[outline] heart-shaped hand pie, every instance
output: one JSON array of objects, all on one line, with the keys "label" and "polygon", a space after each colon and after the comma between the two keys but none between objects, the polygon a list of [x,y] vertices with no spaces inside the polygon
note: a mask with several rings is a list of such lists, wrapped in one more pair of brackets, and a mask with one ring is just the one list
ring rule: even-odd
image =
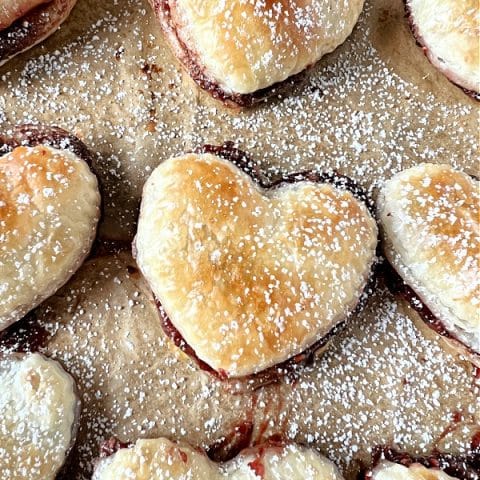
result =
[{"label": "heart-shaped hand pie", "polygon": [[14,56],[19,54],[39,43],[52,34],[66,19],[78,0],[3,0],[0,4],[0,65],[2,65]]},{"label": "heart-shaped hand pie", "polygon": [[405,0],[412,30],[418,42],[424,49],[426,55],[430,62],[454,83],[461,87],[474,97],[480,100],[480,67],[479,26],[480,18],[477,0]]},{"label": "heart-shaped hand pie", "polygon": [[414,308],[421,310],[421,301],[428,309],[422,319],[455,346],[465,348],[480,361],[480,314],[480,219],[479,204],[480,200],[479,181],[446,165],[422,164],[397,174],[385,184],[378,198],[378,211],[384,234],[385,254],[394,268],[418,298],[413,298]]},{"label": "heart-shaped hand pie", "polygon": [[293,184],[285,182],[265,189],[230,161],[211,154],[189,154],[165,161],[152,174],[145,185],[135,246],[138,265],[173,324],[201,360],[225,376],[238,377],[258,372],[300,353],[327,335],[348,316],[357,305],[371,273],[377,241],[377,227],[365,204],[344,188],[327,183],[317,183],[297,177]]},{"label": "heart-shaped hand pie", "polygon": [[[79,140],[60,129],[26,126],[17,128],[12,137],[0,139],[7,153],[0,157],[0,331],[21,318],[29,311],[58,290],[71,276],[81,264],[89,252],[95,235],[100,212],[100,197],[96,178],[86,163],[92,159],[86,148]],[[23,143],[30,146],[18,146]]]},{"label": "heart-shaped hand pie", "polygon": [[333,463],[312,449],[292,444],[279,446],[267,445],[245,450],[229,462],[221,464],[213,462],[203,453],[186,445],[181,446],[164,438],[150,440],[139,440],[132,448],[122,449],[100,462],[94,474],[93,480],[126,480],[132,478],[136,480],[161,480],[165,479],[178,480],[186,479],[235,480],[254,480],[260,478],[264,480],[342,480],[340,473]]},{"label": "heart-shaped hand pie", "polygon": [[228,104],[246,106],[264,97],[268,88],[298,74],[343,43],[353,30],[364,4],[364,0],[350,0],[339,2],[335,0],[280,0],[275,2],[226,0],[222,2],[214,0],[149,0],[175,53],[197,84]]},{"label": "heart-shaped hand pie", "polygon": [[80,406],[73,380],[61,367],[58,363],[37,354],[25,356],[13,354],[6,356],[0,356],[0,477],[10,480],[54,480],[64,463],[75,439]]}]

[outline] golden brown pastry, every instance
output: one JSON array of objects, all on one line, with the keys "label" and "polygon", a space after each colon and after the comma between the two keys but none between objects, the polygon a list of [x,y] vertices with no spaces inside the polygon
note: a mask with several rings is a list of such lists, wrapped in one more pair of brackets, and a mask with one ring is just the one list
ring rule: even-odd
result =
[{"label": "golden brown pastry", "polygon": [[417,463],[408,467],[403,465],[387,461],[383,461],[373,469],[371,476],[371,480],[460,480],[459,477],[453,477],[438,469],[429,469],[422,465]]},{"label": "golden brown pastry", "polygon": [[285,361],[325,338],[348,317],[358,304],[370,276],[377,242],[377,226],[366,205],[347,189],[317,178],[313,180],[301,175],[276,185],[261,185],[230,161],[213,154],[186,154],[166,161],[152,173],[145,186],[134,250],[139,266],[173,325],[200,359],[224,377],[239,377],[255,373]]},{"label": "golden brown pastry", "polygon": [[447,76],[450,80],[478,98],[480,91],[480,12],[478,0],[407,0],[406,4],[413,31],[417,40],[424,49],[425,54],[434,66]]},{"label": "golden brown pastry", "polygon": [[89,152],[79,140],[60,129],[29,126],[16,128],[12,137],[0,139],[7,153],[0,157],[0,331],[21,318],[28,312],[60,288],[74,273],[88,254],[95,236],[100,213],[100,197],[97,180],[87,163],[92,159]]},{"label": "golden brown pastry", "polygon": [[[378,198],[378,212],[384,235],[384,249],[388,260],[404,281],[412,290],[414,307],[423,313],[423,319],[447,341],[479,362],[480,342],[480,222],[479,204],[480,200],[479,182],[468,175],[445,165],[437,165],[425,163],[403,171],[387,181]],[[428,311],[421,306],[422,301]]]},{"label": "golden brown pastry", "polygon": [[140,440],[131,448],[118,450],[114,455],[102,460],[94,473],[93,480],[161,480],[165,479],[178,480],[190,479],[195,480],[209,479],[214,480],[254,480],[260,478],[267,480],[339,480],[343,479],[335,465],[312,449],[292,444],[282,445],[267,445],[245,450],[229,462],[221,464],[212,462],[205,454],[186,445],[179,445],[164,438],[150,440]]},{"label": "golden brown pastry", "polygon": [[298,74],[343,43],[353,30],[363,6],[365,0],[306,0],[252,1],[228,0],[221,2],[209,0],[149,0],[175,54],[199,86],[210,92],[213,96],[231,105],[249,105],[262,98],[270,87]]},{"label": "golden brown pastry", "polygon": [[0,4],[0,66],[16,55],[21,53],[39,43],[51,35],[66,19],[75,5],[77,0],[3,0]]},{"label": "golden brown pastry", "polygon": [[63,465],[74,442],[80,406],[73,379],[62,368],[59,364],[38,354],[24,355],[14,354],[0,357],[0,478],[11,480],[54,480]]}]

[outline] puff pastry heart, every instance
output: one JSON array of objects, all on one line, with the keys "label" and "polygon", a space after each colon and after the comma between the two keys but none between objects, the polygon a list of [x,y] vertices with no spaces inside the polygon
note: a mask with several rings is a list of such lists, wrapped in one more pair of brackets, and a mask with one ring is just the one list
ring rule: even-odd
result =
[{"label": "puff pastry heart", "polygon": [[255,480],[259,478],[266,480],[339,480],[343,479],[335,465],[312,449],[292,444],[280,446],[265,446],[244,450],[235,459],[223,464],[214,463],[204,454],[186,445],[179,445],[164,438],[150,440],[139,440],[133,447],[121,450],[100,462],[93,476],[93,480],[126,480],[132,478],[139,480],[161,480],[165,479],[178,480],[188,479],[231,480]]},{"label": "puff pastry heart", "polygon": [[364,0],[301,0],[253,1],[229,0],[221,2],[214,0],[149,0],[156,14],[174,52],[196,82],[215,97],[230,105],[251,105],[265,96],[269,88],[303,71],[345,41],[352,31],[363,7]]},{"label": "puff pastry heart", "polygon": [[38,44],[54,33],[67,18],[78,0],[5,0],[0,3],[0,66],[15,56]]},{"label": "puff pastry heart", "polygon": [[343,322],[358,304],[370,275],[377,242],[377,226],[366,205],[347,190],[331,184],[304,180],[264,188],[231,162],[212,154],[188,154],[163,162],[152,174],[145,185],[135,246],[138,265],[175,327],[203,362],[228,377],[240,377],[264,370],[302,352]]},{"label": "puff pastry heart", "polygon": [[28,312],[59,289],[73,274],[88,254],[96,234],[96,229],[100,214],[100,195],[96,177],[89,167],[92,158],[86,147],[79,140],[59,128],[28,126],[16,127],[11,137],[0,136],[0,143],[6,153],[0,157],[0,331],[21,318]]},{"label": "puff pastry heart", "polygon": [[461,87],[469,94],[475,98],[480,99],[480,10],[477,0],[406,0],[407,9],[413,32],[418,42],[424,49],[425,54],[432,64],[450,79],[454,83]]},{"label": "puff pastry heart", "polygon": [[12,354],[0,357],[0,477],[9,480],[54,480],[64,463],[75,440],[80,407],[73,379],[67,374],[57,362],[46,358],[39,354],[25,355]]},{"label": "puff pastry heart", "polygon": [[480,363],[480,196],[479,181],[447,165],[421,164],[396,175],[386,182],[378,198],[378,212],[384,236],[384,251],[390,263],[418,298],[417,303],[423,302],[429,310],[423,319],[451,344]]}]

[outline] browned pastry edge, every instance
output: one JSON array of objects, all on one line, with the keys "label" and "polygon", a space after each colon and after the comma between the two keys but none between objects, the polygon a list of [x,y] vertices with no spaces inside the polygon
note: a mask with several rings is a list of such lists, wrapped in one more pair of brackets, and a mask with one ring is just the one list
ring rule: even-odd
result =
[{"label": "browned pastry edge", "polygon": [[93,154],[83,142],[75,136],[67,131],[59,127],[36,124],[23,124],[14,126],[11,133],[0,133],[0,155],[3,155],[11,151],[15,148],[21,146],[34,147],[40,145],[49,146],[57,149],[70,151],[86,162],[91,169],[95,158]]},{"label": "browned pastry edge", "polygon": [[195,83],[202,89],[206,91],[214,98],[222,102],[227,106],[232,108],[245,107],[250,107],[261,102],[274,95],[279,94],[299,83],[305,78],[305,73],[311,66],[307,66],[303,71],[271,86],[261,89],[249,94],[245,94],[226,92],[222,88],[216,81],[209,77],[199,61],[194,51],[187,46],[178,35],[175,25],[171,17],[170,4],[170,0],[149,0],[162,29],[168,40],[173,52],[176,57],[182,64]]},{"label": "browned pastry edge", "polygon": [[[333,337],[345,329],[348,319],[356,315],[365,307],[366,303],[376,284],[377,262],[374,262],[366,285],[359,298],[356,308],[347,315],[346,319],[335,326],[322,338],[302,352],[280,363],[258,373],[238,378],[230,379],[226,372],[215,370],[197,356],[194,349],[187,343],[179,331],[173,324],[164,310],[160,302],[155,296],[162,328],[167,337],[179,348],[193,360],[201,370],[205,371],[221,381],[228,383],[233,391],[253,391],[264,386],[278,382],[282,376],[295,376],[297,366],[308,365],[312,364],[317,356],[321,355],[327,348]],[[234,142],[228,141],[219,146],[207,144],[195,149],[193,153],[200,154],[212,154],[231,162],[248,175],[263,189],[273,189],[278,188],[285,184],[306,181],[332,184],[338,188],[349,191],[359,200],[365,203],[369,212],[375,219],[373,199],[352,179],[334,171],[328,172],[319,172],[312,170],[303,171],[281,176],[278,180],[270,181],[262,172],[254,160],[249,157],[247,153],[235,147]],[[133,257],[136,258],[135,242],[132,243]]]},{"label": "browned pastry edge", "polygon": [[[405,17],[416,42],[416,43],[422,50],[425,56],[431,64],[428,54],[429,50],[425,43],[424,44],[423,38],[420,34],[416,25],[414,19],[411,9],[409,5],[409,0],[403,0],[405,8]],[[476,101],[480,101],[480,92],[476,92],[465,88],[451,80],[448,76],[441,72],[452,84],[459,88],[467,95]]]},{"label": "browned pastry edge", "polygon": [[48,3],[40,6],[32,10],[5,29],[0,31],[0,65],[1,65],[16,55],[21,53],[45,39],[53,33],[69,15],[78,0],[53,0]]},{"label": "browned pastry edge", "polygon": [[398,295],[404,299],[418,314],[422,322],[431,330],[442,337],[456,350],[464,354],[467,358],[471,358],[472,363],[480,365],[480,352],[478,352],[460,340],[457,336],[447,329],[441,320],[433,314],[426,304],[421,299],[416,293],[414,289],[404,281],[392,265],[387,260],[384,269],[384,275],[388,288],[394,295]]},{"label": "browned pastry edge", "polygon": [[480,476],[480,449],[476,449],[465,455],[454,455],[437,451],[433,451],[430,455],[424,456],[414,456],[404,452],[399,451],[392,447],[380,445],[375,447],[372,452],[372,465],[369,470],[360,473],[359,480],[372,480],[372,470],[383,460],[385,460],[402,465],[408,468],[415,463],[420,464],[429,469],[439,469],[447,474],[463,480],[479,480]]}]

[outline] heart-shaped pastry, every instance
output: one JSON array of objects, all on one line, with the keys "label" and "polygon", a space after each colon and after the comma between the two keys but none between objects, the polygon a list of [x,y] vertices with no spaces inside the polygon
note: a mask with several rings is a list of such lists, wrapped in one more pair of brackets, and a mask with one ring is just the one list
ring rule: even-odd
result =
[{"label": "heart-shaped pastry", "polygon": [[245,450],[229,462],[221,464],[213,462],[203,453],[187,445],[179,445],[163,438],[148,440],[139,440],[133,447],[121,449],[109,457],[100,461],[94,474],[93,480],[125,480],[133,478],[137,480],[161,480],[165,479],[178,480],[186,479],[233,480],[255,480],[260,478],[264,480],[342,480],[343,478],[333,463],[312,449],[293,444],[279,445],[267,445]]},{"label": "heart-shaped pastry", "polygon": [[0,157],[0,331],[21,318],[29,311],[55,292],[68,280],[81,264],[89,252],[95,236],[100,213],[100,196],[96,177],[90,169],[91,154],[79,140],[60,129],[30,126],[24,126],[16,129],[10,138],[1,137],[0,141],[7,153]]},{"label": "heart-shaped pastry", "polygon": [[78,0],[3,0],[0,4],[0,66],[10,59],[39,43],[51,35],[67,18]]},{"label": "heart-shaped pastry", "polygon": [[357,305],[371,273],[377,241],[377,226],[366,205],[345,188],[318,180],[312,181],[303,175],[289,177],[291,181],[263,187],[231,162],[213,154],[189,154],[163,162],[152,174],[145,185],[135,245],[137,262],[153,291],[175,327],[201,360],[223,376],[238,377],[258,372],[295,356],[326,336],[347,318]]},{"label": "heart-shaped pastry", "polygon": [[454,83],[461,87],[474,97],[480,100],[480,55],[479,40],[480,10],[477,0],[406,0],[406,5],[411,27],[417,41],[423,48],[426,55],[432,64],[450,79]]},{"label": "heart-shaped pastry", "polygon": [[214,0],[149,0],[156,14],[174,52],[198,85],[230,105],[250,105],[264,97],[270,87],[298,74],[343,43],[350,34],[357,21],[365,0],[280,0],[275,2],[226,0],[221,2]]},{"label": "heart-shaped pastry", "polygon": [[0,477],[9,480],[54,480],[65,461],[75,439],[80,409],[80,405],[73,380],[62,368],[59,364],[38,354],[26,355],[13,354],[0,357]]},{"label": "heart-shaped pastry", "polygon": [[[396,175],[386,182],[378,198],[378,212],[384,235],[384,250],[389,261],[404,281],[412,290],[414,308],[424,313],[423,320],[452,345],[480,361],[480,212],[479,208],[480,198],[479,181],[447,165],[421,164]],[[422,301],[428,310],[422,309]]]}]

